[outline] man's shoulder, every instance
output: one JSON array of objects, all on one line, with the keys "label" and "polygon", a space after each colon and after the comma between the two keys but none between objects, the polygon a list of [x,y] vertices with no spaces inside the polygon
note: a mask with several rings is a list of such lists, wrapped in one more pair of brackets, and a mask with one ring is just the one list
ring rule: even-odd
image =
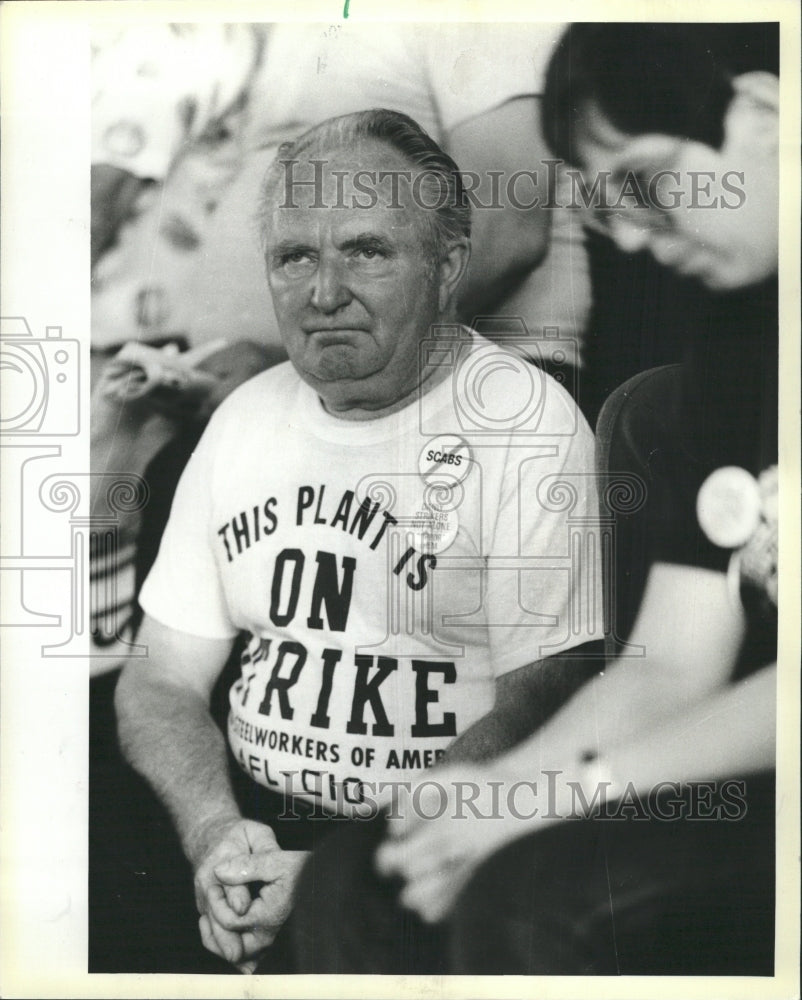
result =
[{"label": "man's shoulder", "polygon": [[504,427],[512,433],[564,436],[568,435],[592,438],[592,434],[574,398],[558,380],[536,364],[540,353],[537,340],[529,338],[525,341],[519,338],[492,340],[470,329],[467,334],[455,388],[461,399],[461,408],[474,412],[476,421],[481,422],[483,416],[500,431]]}]

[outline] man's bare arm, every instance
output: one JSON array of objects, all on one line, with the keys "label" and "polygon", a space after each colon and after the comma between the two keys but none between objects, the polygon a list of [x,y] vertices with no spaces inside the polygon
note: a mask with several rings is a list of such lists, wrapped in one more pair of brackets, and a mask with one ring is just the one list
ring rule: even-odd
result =
[{"label": "man's bare arm", "polygon": [[[728,684],[746,630],[742,611],[732,603],[725,574],[693,567],[659,563],[651,568],[642,604],[630,641],[644,649],[643,657],[620,658],[575,697],[525,745],[514,751],[504,766],[517,764],[522,769],[558,767],[567,770],[577,765],[587,751],[606,755],[613,747],[636,746],[640,736],[655,732],[666,720],[686,718],[692,710]],[[732,733],[733,745],[740,735]]]},{"label": "man's bare arm", "polygon": [[[204,946],[238,966],[242,972],[251,972],[291,910],[294,883],[305,856],[299,852],[282,852],[272,830],[264,824],[243,818],[230,785],[224,737],[209,713],[210,693],[230,653],[232,641],[202,638],[172,630],[147,617],[136,639],[148,647],[148,657],[127,662],[117,686],[116,701],[121,746],[129,762],[148,780],[173,817],[184,850],[194,870],[194,888]],[[248,878],[231,877],[231,864],[258,872],[259,896],[253,900]]]},{"label": "man's bare arm", "polygon": [[603,642],[587,642],[566,652],[535,661],[503,675],[496,681],[496,699],[493,709],[453,741],[446,754],[447,762],[465,760],[484,761],[512,748],[538,729],[589,680],[603,669]]},{"label": "man's bare arm", "polygon": [[[547,172],[541,161],[550,157],[540,129],[540,99],[534,95],[508,101],[478,116],[459,123],[447,135],[446,148],[462,170],[479,176],[481,180],[474,193],[479,205],[496,207],[474,207],[472,213],[472,255],[467,274],[460,287],[459,310],[462,319],[470,323],[477,314],[487,312],[526,276],[542,262],[548,250],[552,211],[540,207],[548,201]],[[516,186],[508,182],[519,170],[537,173],[537,184],[522,177]],[[494,183],[490,171],[503,171],[503,176]]]},{"label": "man's bare arm", "polygon": [[224,737],[209,713],[210,692],[226,661],[232,645],[231,640],[207,639],[175,631],[146,616],[137,640],[148,647],[148,656],[127,661],[118,683],[115,698],[121,747],[130,764],[146,778],[172,815],[186,854],[194,866],[206,852],[211,828],[241,817],[228,778]]}]

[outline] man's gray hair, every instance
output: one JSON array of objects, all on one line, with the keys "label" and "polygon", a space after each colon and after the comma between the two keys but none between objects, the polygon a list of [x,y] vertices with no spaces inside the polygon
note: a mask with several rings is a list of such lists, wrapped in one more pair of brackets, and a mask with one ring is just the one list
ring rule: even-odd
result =
[{"label": "man's gray hair", "polygon": [[422,175],[420,181],[421,203],[431,221],[435,248],[442,254],[451,245],[470,236],[471,222],[470,206],[464,190],[459,168],[418,123],[402,112],[383,109],[371,109],[325,120],[294,140],[281,145],[264,181],[260,213],[263,241],[269,216],[276,203],[276,186],[290,167],[300,159],[310,159],[310,154],[347,150],[360,141],[373,140],[384,143],[396,151]]}]

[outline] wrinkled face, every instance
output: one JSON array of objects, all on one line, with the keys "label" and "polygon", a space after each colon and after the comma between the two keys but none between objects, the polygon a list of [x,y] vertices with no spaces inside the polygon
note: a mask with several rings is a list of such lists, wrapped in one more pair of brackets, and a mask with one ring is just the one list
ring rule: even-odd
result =
[{"label": "wrinkled face", "polygon": [[[379,410],[392,406],[413,392],[419,382],[419,343],[442,316],[451,294],[443,262],[438,261],[426,211],[413,203],[409,185],[400,184],[394,200],[390,185],[370,183],[365,172],[410,171],[410,165],[385,144],[369,140],[353,149],[311,154],[311,160],[325,160],[317,190],[297,183],[316,177],[310,161],[302,159],[294,166],[292,195],[287,197],[286,176],[276,185],[273,209],[266,228],[265,252],[268,280],[284,345],[299,375],[317,392],[328,410],[343,413],[356,409]],[[354,188],[354,178],[364,186],[367,182],[371,196]]]},{"label": "wrinkled face", "polygon": [[[661,134],[628,135],[615,128],[598,109],[589,106],[577,127],[576,146],[586,190],[603,171],[611,173],[607,203],[611,208],[593,213],[590,228],[601,228],[625,253],[647,249],[656,260],[680,274],[693,277],[713,291],[729,291],[759,282],[776,273],[778,253],[778,170],[776,149],[746,128],[728,128],[719,151],[702,143]],[[637,190],[646,197],[638,204],[638,197],[625,197],[615,204],[629,173],[637,178]]]}]

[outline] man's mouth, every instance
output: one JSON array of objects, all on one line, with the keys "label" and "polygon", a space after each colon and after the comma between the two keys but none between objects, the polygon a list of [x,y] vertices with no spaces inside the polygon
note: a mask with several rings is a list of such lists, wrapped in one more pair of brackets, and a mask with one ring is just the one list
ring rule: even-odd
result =
[{"label": "man's mouth", "polygon": [[313,336],[325,343],[346,343],[353,339],[354,335],[365,332],[364,328],[359,327],[341,326],[339,327],[318,327],[304,331],[307,336],[311,337]]}]

